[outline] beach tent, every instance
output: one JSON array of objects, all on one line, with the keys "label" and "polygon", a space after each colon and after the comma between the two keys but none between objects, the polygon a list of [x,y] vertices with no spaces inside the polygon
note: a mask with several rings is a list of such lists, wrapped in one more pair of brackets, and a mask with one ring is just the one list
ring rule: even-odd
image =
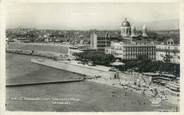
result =
[{"label": "beach tent", "polygon": [[124,63],[119,61],[120,60],[116,60],[116,61],[110,64],[110,65],[115,66],[119,66],[126,65]]}]

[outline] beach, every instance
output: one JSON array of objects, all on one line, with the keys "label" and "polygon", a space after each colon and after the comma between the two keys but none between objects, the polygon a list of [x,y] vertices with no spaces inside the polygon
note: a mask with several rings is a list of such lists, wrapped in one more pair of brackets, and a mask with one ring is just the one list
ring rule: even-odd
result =
[{"label": "beach", "polygon": [[[148,98],[142,95],[128,90],[124,88],[113,87],[107,84],[97,83],[93,81],[84,81],[86,82],[81,82],[61,84],[51,84],[35,86],[17,87],[6,88],[6,109],[10,111],[58,111],[62,112],[66,111],[81,111],[85,112],[94,111],[123,111],[121,112],[130,111],[159,111],[166,110],[164,111],[174,110],[176,107],[172,105],[163,103],[158,106],[153,106]],[[40,57],[30,56],[25,55],[11,54],[7,53],[6,60],[7,64],[6,69],[7,74],[6,83],[23,83],[27,82],[28,83],[38,81],[62,80],[63,79],[80,78],[81,76],[77,74],[61,70],[40,65],[32,63],[30,60],[39,58]]]}]

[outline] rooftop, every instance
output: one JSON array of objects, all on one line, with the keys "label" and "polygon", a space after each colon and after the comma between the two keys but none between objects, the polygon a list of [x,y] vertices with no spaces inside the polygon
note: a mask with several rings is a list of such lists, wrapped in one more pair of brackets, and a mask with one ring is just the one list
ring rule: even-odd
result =
[{"label": "rooftop", "polygon": [[130,27],[130,23],[128,22],[126,18],[125,18],[121,25],[123,27]]}]

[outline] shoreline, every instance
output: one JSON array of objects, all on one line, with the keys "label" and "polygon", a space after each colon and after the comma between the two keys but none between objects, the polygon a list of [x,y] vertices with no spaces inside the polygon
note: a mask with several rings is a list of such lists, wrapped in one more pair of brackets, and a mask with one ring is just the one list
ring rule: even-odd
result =
[{"label": "shoreline", "polygon": [[[137,87],[137,86],[133,84],[129,84],[125,85],[121,84],[122,78],[121,80],[115,79],[113,81],[111,77],[106,77],[102,76],[99,78],[95,78],[95,77],[89,80],[88,78],[87,81],[95,82],[97,83],[104,84],[114,87],[122,88],[127,89],[136,93],[140,95],[143,95],[147,97],[150,101],[151,103],[152,101],[153,105],[158,105],[162,103],[163,102],[167,102],[173,105],[173,106],[177,106],[179,101],[175,102],[176,101],[178,97],[176,97],[172,96],[172,97],[168,94],[161,95],[163,94],[159,93],[159,95],[155,96],[155,93],[151,90],[157,88],[158,90],[158,91],[163,88],[159,87],[160,86],[153,86],[153,85],[148,88],[146,87]],[[38,63],[37,62],[35,63],[39,64],[47,66],[52,67],[59,69],[63,69],[63,68],[61,65],[65,62],[63,62],[63,63],[55,61],[52,61],[56,64],[53,66],[52,64],[48,63],[48,59],[46,62],[41,62],[43,63],[38,62]],[[79,70],[82,67],[78,66],[75,66],[75,69]],[[68,67],[72,66],[73,68],[73,65],[69,63],[67,63]],[[73,71],[72,68],[69,68],[68,71],[71,72]],[[173,101],[169,99],[173,99],[174,98],[175,101]],[[90,71],[93,71],[93,69],[90,69]],[[34,64],[35,62],[36,61],[32,61]],[[84,74],[87,76],[89,76],[90,75]],[[66,70],[66,68],[64,68],[64,70]],[[81,74],[80,71],[79,74]],[[133,76],[134,77],[136,78],[137,77]],[[64,66],[66,66],[65,64]],[[124,76],[126,76],[125,74]],[[164,88],[163,90],[165,90]]]},{"label": "shoreline", "polygon": [[35,56],[44,57],[46,58],[55,60],[59,59],[63,58],[62,57],[60,57],[64,55],[61,53],[51,52],[45,51],[33,50],[29,50],[15,49],[6,49],[6,52],[9,53],[13,53],[21,55]]},{"label": "shoreline", "polygon": [[112,72],[104,70],[101,68],[89,67],[86,65],[82,65],[71,63],[68,61],[56,61],[48,59],[31,59],[31,62],[34,63],[46,66],[51,67],[58,69],[65,70],[73,73],[77,73],[84,76],[95,77],[100,76],[106,78],[110,78],[114,77],[115,72]]},{"label": "shoreline", "polygon": [[[128,93],[135,93],[133,94],[139,96],[143,96],[147,99],[148,99],[151,104],[151,106],[159,107],[160,106],[164,104],[164,105],[168,105],[172,106],[173,109],[171,110],[167,110],[157,109],[160,111],[170,111],[174,112],[179,110],[180,106],[179,105],[180,102],[176,103],[171,102],[168,98],[167,100],[156,97],[151,97],[151,96],[146,94],[141,91],[143,90],[137,90],[133,88],[127,86],[123,86],[116,82],[119,80],[115,80],[115,82],[107,82],[109,81],[113,81],[111,80],[101,80],[103,79],[102,78],[98,78],[96,79],[91,79],[86,81],[88,81],[96,83],[105,85],[121,89],[125,90],[125,93],[126,91],[125,96],[127,92]],[[100,80],[98,79],[102,79]],[[158,99],[158,103],[157,101]],[[175,109],[176,108],[178,109]]]},{"label": "shoreline", "polygon": [[[114,80],[114,82],[111,78],[111,80],[110,79],[106,81],[104,80],[108,78],[95,78],[93,79],[88,80],[90,79],[86,80],[92,82],[94,82],[99,84],[103,84],[114,87],[122,89],[122,88],[129,91],[134,93],[140,96],[141,94],[142,96],[142,92],[134,90],[134,89],[129,87],[125,87],[121,85],[117,82],[120,82],[118,80]],[[145,97],[149,99],[150,103],[151,102],[150,98],[146,95],[144,95]],[[170,100],[166,101],[169,103],[166,105],[172,104],[168,102]],[[84,75],[84,74],[79,74],[81,75],[85,76]],[[45,59],[48,60],[52,60],[50,59]],[[109,81],[112,81],[110,82],[106,82]],[[178,107],[179,107],[179,106],[177,103]],[[59,68],[54,68],[57,69]],[[76,72],[71,72],[74,73]],[[160,105],[155,105],[158,106]],[[175,106],[177,105],[172,105]],[[20,55],[19,53],[18,55]],[[54,61],[53,59],[52,61]],[[48,67],[50,67],[49,65]],[[78,74],[80,73],[76,73]]]}]

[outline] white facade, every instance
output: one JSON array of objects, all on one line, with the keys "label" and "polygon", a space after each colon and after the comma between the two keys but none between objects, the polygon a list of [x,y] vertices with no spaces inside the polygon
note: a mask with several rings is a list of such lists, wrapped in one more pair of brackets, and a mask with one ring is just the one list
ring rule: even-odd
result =
[{"label": "white facade", "polygon": [[130,24],[127,20],[126,18],[125,18],[121,25],[120,30],[121,28],[121,35],[124,39],[129,38],[130,38],[131,34],[131,28]]},{"label": "white facade", "polygon": [[98,33],[93,32],[90,36],[90,48],[93,49],[104,50],[105,48],[110,46],[110,35],[107,33],[104,34]]},{"label": "white facade", "polygon": [[142,36],[144,37],[148,37],[147,32],[147,27],[144,25],[142,29]]},{"label": "white facade", "polygon": [[97,35],[94,33],[93,32],[90,36],[90,48],[93,49],[97,49]]},{"label": "white facade", "polygon": [[143,55],[147,55],[149,59],[154,60],[155,60],[156,56],[156,47],[153,45],[136,44],[124,44],[123,42],[117,43],[119,42],[111,42],[111,47],[105,49],[105,53],[114,55],[117,58],[119,58],[127,60],[133,60],[137,59],[138,56]]},{"label": "white facade", "polygon": [[107,54],[111,54],[115,56],[115,57],[122,58],[123,58],[123,50],[122,43],[111,42],[111,47],[105,49],[105,53]]},{"label": "white facade", "polygon": [[171,57],[170,60],[171,63],[175,63],[179,64],[180,62],[180,49],[178,45],[157,45],[156,48],[156,60],[160,61],[164,61],[164,57],[167,55],[169,55]]},{"label": "white facade", "polygon": [[131,37],[137,36],[136,35],[136,27],[133,25],[132,24],[131,31]]},{"label": "white facade", "polygon": [[152,60],[163,61],[165,56],[168,55],[171,57],[170,60],[171,63],[175,63],[179,64],[180,62],[180,50],[178,45],[153,45],[133,44],[123,44],[121,41],[120,43],[116,42],[111,42],[111,47],[106,48],[105,51],[106,54],[111,54],[118,58],[125,59],[136,59],[138,55],[145,55],[145,54],[149,56]]},{"label": "white facade", "polygon": [[121,35],[123,38],[130,37],[131,33],[131,27],[121,27]]}]

